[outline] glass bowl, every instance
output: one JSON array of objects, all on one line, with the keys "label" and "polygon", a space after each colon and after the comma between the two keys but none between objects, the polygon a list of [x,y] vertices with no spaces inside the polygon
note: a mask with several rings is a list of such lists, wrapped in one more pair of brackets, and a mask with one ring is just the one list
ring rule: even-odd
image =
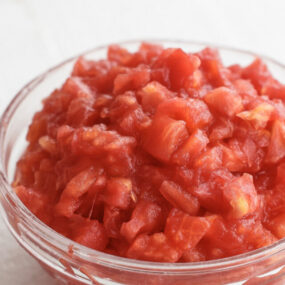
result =
[{"label": "glass bowl", "polygon": [[[42,99],[49,95],[55,88],[60,86],[68,76],[77,57],[68,60],[49,70],[36,78],[24,87],[14,98],[4,113],[1,120],[0,137],[0,201],[2,205],[1,211],[8,228],[21,246],[28,252],[61,284],[123,284],[150,285],[189,284],[193,285],[200,284],[251,284],[285,284],[285,239],[281,240],[270,246],[244,254],[219,260],[193,263],[178,263],[174,264],[139,261],[118,257],[87,248],[70,240],[59,234],[44,224],[31,213],[22,203],[14,192],[10,185],[13,179],[16,162],[26,146],[25,135],[34,113],[40,109]],[[253,60],[255,54],[250,52],[242,51],[235,49],[211,45],[219,49],[223,60],[226,65],[236,63],[247,64]],[[180,47],[188,51],[198,51],[209,44],[166,40],[160,41],[150,41],[152,42],[162,44],[166,47]],[[280,79],[285,78],[285,66],[271,59],[261,56],[268,65],[274,76]],[[106,56],[107,46],[94,49],[83,54],[86,58],[100,59]],[[130,50],[136,50],[141,41],[119,43],[124,47]]]}]

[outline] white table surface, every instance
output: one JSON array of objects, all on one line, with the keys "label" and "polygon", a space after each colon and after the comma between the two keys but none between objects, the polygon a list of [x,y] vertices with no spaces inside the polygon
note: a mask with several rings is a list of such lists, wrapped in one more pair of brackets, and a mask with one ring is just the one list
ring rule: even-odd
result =
[{"label": "white table surface", "polygon": [[[17,91],[28,81],[51,66],[65,59],[82,51],[105,43],[116,42],[121,40],[151,38],[176,38],[188,40],[205,41],[228,45],[246,49],[271,56],[285,63],[285,19],[284,14],[285,2],[281,0],[194,0],[145,0],[141,1],[133,0],[105,0],[101,1],[91,0],[0,0],[0,112],[2,112]],[[0,219],[0,285],[50,285],[54,284],[52,280],[24,250],[18,246]]]}]

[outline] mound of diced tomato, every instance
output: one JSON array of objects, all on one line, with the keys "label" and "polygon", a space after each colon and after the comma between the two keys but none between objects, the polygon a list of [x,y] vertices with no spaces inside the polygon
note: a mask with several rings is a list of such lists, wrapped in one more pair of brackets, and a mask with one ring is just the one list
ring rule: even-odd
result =
[{"label": "mound of diced tomato", "polygon": [[27,135],[29,145],[18,163],[13,186],[20,199],[38,218],[63,235],[85,246],[119,256],[159,262],[195,262],[232,256],[269,245],[285,236],[285,86],[273,78],[266,65],[258,58],[245,68],[238,65],[224,66],[217,50],[208,48],[196,53],[190,53],[179,48],[164,49],[160,46],[143,43],[134,54],[117,45],[109,46],[107,58],[98,61],[88,60],[82,57],[78,59],[70,76],[63,85],[44,100],[42,110],[35,114]]}]

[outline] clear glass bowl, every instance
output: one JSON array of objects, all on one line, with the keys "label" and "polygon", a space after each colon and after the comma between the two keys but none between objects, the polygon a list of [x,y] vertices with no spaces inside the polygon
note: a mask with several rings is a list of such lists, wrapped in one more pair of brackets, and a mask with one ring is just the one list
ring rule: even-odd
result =
[{"label": "clear glass bowl", "polygon": [[[281,240],[273,245],[245,254],[219,260],[193,263],[185,263],[173,264],[138,261],[114,256],[84,247],[60,235],[44,224],[31,213],[21,202],[11,188],[10,184],[13,179],[16,162],[26,146],[25,135],[34,113],[41,108],[41,101],[64,82],[71,71],[76,58],[72,58],[51,69],[33,80],[22,89],[12,101],[1,118],[0,141],[0,198],[2,214],[9,229],[20,245],[34,257],[61,284],[148,284],[166,285],[173,284],[220,284],[285,284],[285,240]],[[248,64],[256,56],[252,53],[230,48],[218,47],[225,64],[231,64],[235,63]],[[180,47],[188,51],[197,51],[203,48],[208,44],[167,40],[165,41],[150,41],[159,43],[167,47]],[[285,66],[266,57],[262,57],[276,77],[280,79],[285,78]],[[87,58],[100,59],[106,56],[107,46],[103,46],[84,53]],[[120,43],[124,47],[134,51],[139,45],[139,41]]]}]

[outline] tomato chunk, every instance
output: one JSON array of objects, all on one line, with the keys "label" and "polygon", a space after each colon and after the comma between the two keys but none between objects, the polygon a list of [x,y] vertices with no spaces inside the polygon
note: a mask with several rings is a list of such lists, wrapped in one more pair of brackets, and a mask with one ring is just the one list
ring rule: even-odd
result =
[{"label": "tomato chunk", "polygon": [[267,157],[266,157],[268,162],[271,163],[275,163],[279,161],[285,156],[285,126],[284,122],[278,120],[274,122],[274,123],[271,136],[270,143],[268,148]]},{"label": "tomato chunk", "polygon": [[156,233],[151,236],[145,235],[140,235],[132,244],[128,250],[127,257],[132,258],[138,258],[143,260],[147,260],[163,262],[175,262],[179,260],[181,254],[170,242],[167,238],[165,234],[161,233]]},{"label": "tomato chunk", "polygon": [[174,90],[178,90],[180,88],[184,86],[185,80],[200,66],[200,61],[198,57],[194,55],[185,53],[182,49],[166,49],[161,55],[158,59],[155,65],[157,67],[165,66],[169,73],[169,78],[171,86]]},{"label": "tomato chunk", "polygon": [[130,179],[122,178],[111,178],[107,183],[106,190],[104,194],[104,200],[108,205],[123,209],[127,209],[129,206],[131,201],[132,193],[132,183]]},{"label": "tomato chunk", "polygon": [[186,100],[186,99],[174,98],[176,99],[171,99],[164,102],[158,106],[157,111],[157,115],[161,116],[165,115],[177,120],[182,120],[186,122],[188,130],[191,132],[197,128],[203,128],[209,125],[212,121],[212,116],[207,106],[203,101],[196,99],[190,98]]},{"label": "tomato chunk", "polygon": [[154,118],[152,124],[146,131],[143,143],[144,149],[156,158],[165,161],[169,161],[172,155],[179,146],[186,140],[188,136],[188,132],[186,128],[186,123],[183,121],[175,120],[165,116],[159,116]]},{"label": "tomato chunk", "polygon": [[211,107],[218,112],[226,116],[231,117],[243,110],[243,106],[241,98],[236,92],[232,90],[225,87],[219,87],[209,92],[204,98],[205,102]]},{"label": "tomato chunk", "polygon": [[243,176],[233,179],[229,184],[224,187],[223,194],[225,198],[228,202],[231,208],[229,215],[231,218],[235,218],[239,219],[247,215],[254,213],[259,206],[259,201],[255,187],[253,183],[253,179],[251,175],[247,174],[243,174]]},{"label": "tomato chunk", "polygon": [[174,206],[182,210],[191,215],[196,215],[199,209],[199,204],[198,200],[189,193],[181,189],[178,185],[173,182],[169,181],[164,181],[161,186],[159,190],[166,200]]},{"label": "tomato chunk", "polygon": [[205,234],[210,226],[210,222],[206,218],[200,217],[193,217],[178,210],[174,208],[170,213],[167,219],[165,230],[166,235],[176,247],[184,251],[188,249],[194,248]]},{"label": "tomato chunk", "polygon": [[136,206],[132,214],[131,220],[123,224],[121,228],[121,233],[128,241],[132,241],[138,234],[143,233],[150,233],[154,230],[158,228],[161,221],[161,216],[162,212],[161,207],[154,203],[142,200]]},{"label": "tomato chunk", "polygon": [[192,134],[189,138],[174,154],[171,160],[180,165],[185,165],[192,161],[204,150],[207,145],[209,141],[209,140],[206,134],[202,131],[198,129],[197,131]]}]

